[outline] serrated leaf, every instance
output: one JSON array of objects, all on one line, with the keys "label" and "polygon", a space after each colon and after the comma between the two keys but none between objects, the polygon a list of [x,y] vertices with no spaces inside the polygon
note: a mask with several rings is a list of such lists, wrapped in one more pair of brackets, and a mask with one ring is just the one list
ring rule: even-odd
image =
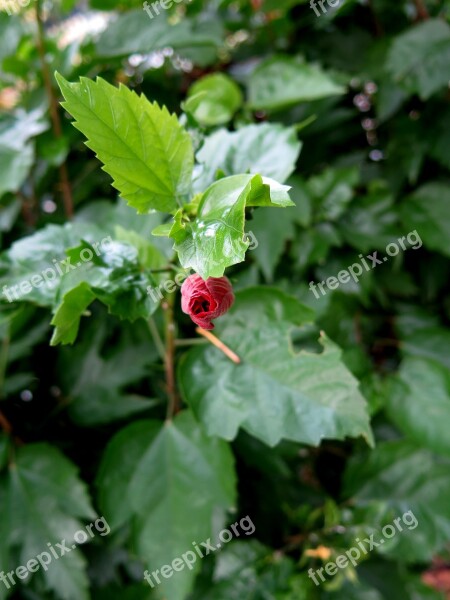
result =
[{"label": "serrated leaf", "polygon": [[255,69],[250,78],[248,86],[249,92],[249,105],[252,110],[280,110],[296,104],[336,95],[341,95],[345,93],[345,88],[339,85],[328,75],[320,67],[302,62],[292,57],[277,56],[264,61]]},{"label": "serrated leaf", "polygon": [[80,519],[91,519],[95,518],[85,486],[78,478],[76,468],[57,449],[45,444],[32,444],[18,448],[14,463],[10,465],[9,470],[0,481],[0,496],[4,494],[2,505],[5,512],[6,530],[0,538],[0,546],[7,552],[8,548],[19,547],[20,564],[26,565],[27,561],[43,552],[48,551],[47,543],[56,544],[65,539],[71,555],[61,556],[58,560],[54,560],[47,570],[42,570],[47,589],[55,591],[58,596],[64,600],[88,600],[88,580],[85,572],[86,563],[80,550],[71,548],[75,533],[83,527]]},{"label": "serrated leaf", "polygon": [[[235,477],[232,457],[229,447],[223,441],[209,438],[204,434],[189,412],[181,412],[175,419],[164,424],[154,421],[140,421],[124,429],[115,436],[108,446],[99,472],[100,503],[109,522],[116,527],[130,520],[136,524],[137,551],[151,571],[171,562],[192,548],[192,543],[213,538],[223,521],[224,512],[233,508],[235,501]],[[169,580],[162,579],[159,589],[172,600],[184,600],[193,583],[195,573],[200,566],[198,562],[192,571],[185,569],[173,575]]]},{"label": "serrated leaf", "polygon": [[202,278],[221,277],[227,267],[243,261],[249,242],[244,240],[245,206],[289,206],[293,204],[287,193],[288,187],[257,175],[239,175],[222,179],[208,188],[200,201],[196,219],[188,222],[184,221],[180,210],[176,216],[170,235],[175,241],[174,248],[178,253],[180,262],[184,268],[193,268]]},{"label": "serrated leaf", "polygon": [[87,146],[92,149],[104,164],[103,169],[114,179],[113,184],[125,200],[140,213],[146,213],[153,209],[165,212],[175,212],[183,196],[189,194],[193,165],[193,150],[190,136],[180,125],[176,116],[169,113],[167,109],[151,102],[122,85],[118,89],[98,77],[96,82],[80,77],[80,83],[70,83],[57,73],[56,77],[66,101],[62,105],[75,119],[74,125],[88,138]]},{"label": "serrated leaf", "polygon": [[243,100],[242,92],[237,84],[229,77],[222,73],[215,73],[207,76],[200,79],[193,84],[189,90],[188,96],[183,108],[186,112],[190,114],[202,125],[209,126],[222,125],[228,123],[233,117],[242,104]]},{"label": "serrated leaf", "polygon": [[216,435],[229,440],[236,438],[239,427],[273,447],[283,438],[317,446],[324,438],[343,439],[348,436],[361,436],[372,442],[366,403],[358,390],[357,382],[341,361],[341,350],[323,334],[320,340],[323,349],[321,353],[305,351],[295,354],[289,342],[289,331],[312,321],[314,313],[295,299],[275,289],[253,288],[237,293],[235,305],[217,324],[217,336],[241,358],[242,364],[235,365],[219,351],[209,348],[196,348],[183,357],[179,371],[179,381],[184,397],[210,435]]}]

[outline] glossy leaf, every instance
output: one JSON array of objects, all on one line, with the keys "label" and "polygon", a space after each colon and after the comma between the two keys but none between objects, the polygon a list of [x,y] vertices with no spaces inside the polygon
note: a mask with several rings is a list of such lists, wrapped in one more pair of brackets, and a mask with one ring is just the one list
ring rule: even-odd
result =
[{"label": "glossy leaf", "polygon": [[357,382],[340,360],[341,352],[324,334],[320,337],[321,352],[317,353],[304,350],[296,355],[289,342],[290,331],[311,321],[313,312],[293,298],[270,288],[251,288],[237,294],[235,304],[231,311],[217,321],[217,336],[241,358],[242,364],[235,365],[219,351],[209,348],[198,348],[189,352],[182,361],[179,373],[179,381],[186,400],[209,433],[230,440],[235,438],[240,427],[273,447],[283,438],[317,446],[323,438],[343,439],[348,436],[362,436],[371,443],[371,434],[365,401],[359,392]]},{"label": "glossy leaf", "polygon": [[174,212],[183,196],[189,193],[193,163],[193,152],[190,138],[180,125],[175,115],[171,115],[165,107],[161,107],[123,86],[116,88],[100,78],[95,82],[82,77],[79,83],[70,83],[58,74],[57,79],[66,101],[63,106],[75,119],[74,125],[88,138],[87,144],[104,164],[103,168],[114,180],[113,184],[125,200],[141,214],[155,209],[165,212]]},{"label": "glossy leaf", "polygon": [[199,205],[196,219],[192,221],[184,221],[180,211],[177,215],[169,237],[175,240],[174,249],[178,252],[179,260],[184,268],[193,268],[202,278],[221,277],[227,267],[243,261],[249,242],[244,240],[245,206],[289,206],[293,204],[287,192],[288,187],[258,176],[240,175],[222,179],[211,186],[202,197]]}]

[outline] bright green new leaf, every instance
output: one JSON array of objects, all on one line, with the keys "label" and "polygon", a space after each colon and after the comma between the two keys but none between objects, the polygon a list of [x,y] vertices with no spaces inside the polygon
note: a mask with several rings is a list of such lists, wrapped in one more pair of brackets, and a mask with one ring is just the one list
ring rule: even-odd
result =
[{"label": "bright green new leaf", "polygon": [[237,293],[234,307],[223,317],[217,321],[217,336],[241,358],[242,364],[235,365],[219,351],[209,348],[196,348],[183,357],[179,371],[179,381],[184,397],[209,433],[230,440],[235,439],[240,426],[255,437],[272,446],[276,445],[282,438],[316,446],[325,438],[339,439],[362,436],[371,443],[372,437],[366,403],[358,390],[358,383],[341,361],[341,350],[323,334],[320,339],[323,352],[316,353],[303,350],[296,354],[289,341],[289,334],[294,328],[304,326],[313,320],[314,312],[294,299],[275,289],[259,287]]},{"label": "bright green new leaf", "polygon": [[114,179],[113,184],[123,198],[140,213],[146,213],[153,209],[165,212],[174,212],[190,190],[193,165],[193,150],[190,136],[180,125],[176,116],[170,114],[166,108],[150,102],[143,95],[139,96],[124,86],[116,88],[99,77],[96,82],[80,77],[80,83],[69,83],[58,73],[56,77],[66,101],[62,104],[75,119],[74,125],[88,138],[87,144],[104,164],[103,169]]},{"label": "bright green new leaf", "polygon": [[293,205],[287,192],[290,188],[258,175],[239,175],[222,179],[210,186],[201,199],[196,219],[192,221],[184,221],[180,210],[177,215],[169,236],[175,240],[174,249],[178,252],[180,262],[184,268],[192,268],[205,279],[209,277],[221,277],[228,266],[244,261],[249,242],[244,240],[245,214],[245,206],[277,206],[284,207]]},{"label": "bright green new leaf", "polygon": [[239,87],[231,78],[224,74],[220,73],[205,76],[199,80],[190,88],[187,99],[183,107],[186,112],[193,115],[197,122],[206,126],[223,125],[230,121],[242,104],[243,100],[242,92]]},{"label": "bright green new leaf", "polygon": [[[173,420],[163,424],[155,421],[139,421],[120,431],[108,445],[99,474],[100,503],[106,517],[113,527],[117,527],[131,520],[135,526],[137,550],[146,562],[146,568],[152,571],[172,562],[175,558],[192,549],[193,541],[199,543],[215,536],[224,522],[225,511],[234,509],[236,499],[234,466],[231,452],[227,444],[221,440],[209,438],[202,431],[189,412],[182,412]],[[176,573],[169,579],[162,579],[159,588],[170,600],[184,600],[193,583],[195,574],[200,568],[200,558],[191,570],[185,569]]]}]

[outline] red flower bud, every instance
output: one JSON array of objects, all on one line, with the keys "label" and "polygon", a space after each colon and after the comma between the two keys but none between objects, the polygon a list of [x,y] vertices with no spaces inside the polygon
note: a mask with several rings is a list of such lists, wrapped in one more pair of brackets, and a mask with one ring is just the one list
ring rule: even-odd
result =
[{"label": "red flower bud", "polygon": [[182,310],[191,317],[192,321],[205,330],[213,330],[214,326],[211,321],[227,312],[231,307],[234,301],[234,296],[231,284],[226,277],[216,278],[209,278],[205,281],[198,274],[192,274],[184,282],[181,288],[182,300]]}]

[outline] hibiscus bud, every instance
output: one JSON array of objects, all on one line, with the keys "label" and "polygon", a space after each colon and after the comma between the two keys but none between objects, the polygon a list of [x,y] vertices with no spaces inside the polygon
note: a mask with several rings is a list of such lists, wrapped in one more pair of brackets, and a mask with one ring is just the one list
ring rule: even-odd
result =
[{"label": "hibiscus bud", "polygon": [[192,321],[205,330],[213,330],[214,326],[211,321],[227,312],[231,307],[234,301],[234,296],[231,284],[226,277],[216,278],[209,278],[205,281],[197,274],[193,274],[186,279],[181,287],[182,301],[182,310],[191,317]]}]

